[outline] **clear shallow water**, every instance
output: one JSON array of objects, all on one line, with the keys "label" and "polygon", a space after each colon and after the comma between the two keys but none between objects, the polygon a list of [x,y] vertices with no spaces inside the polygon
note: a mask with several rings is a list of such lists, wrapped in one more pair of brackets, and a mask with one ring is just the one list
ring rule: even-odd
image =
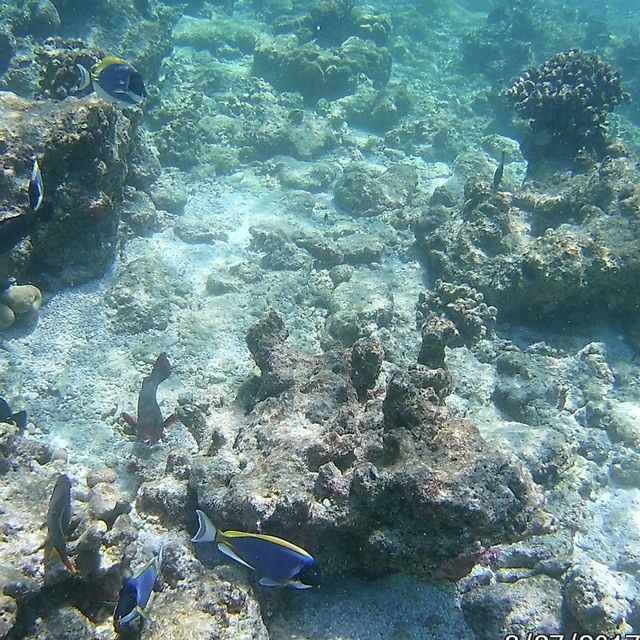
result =
[{"label": "clear shallow water", "polygon": [[[182,214],[160,213],[152,233],[128,239],[109,272],[87,284],[48,291],[37,324],[10,329],[2,335],[0,394],[19,408],[27,407],[31,423],[26,437],[51,444],[58,469],[74,476],[79,497],[88,471],[109,466],[132,502],[134,523],[152,539],[168,538],[180,545],[182,562],[194,564],[185,525],[137,510],[134,497],[140,481],[168,481],[164,467],[173,450],[198,455],[196,438],[182,424],[167,428],[166,441],[151,453],[126,432],[119,415],[134,410],[141,381],[159,352],[168,351],[175,372],[157,393],[164,416],[186,398],[201,402],[220,397],[222,406],[208,416],[232,442],[245,426],[235,399],[245,379],[258,373],[244,342],[247,330],[271,308],[281,312],[291,333],[288,345],[307,354],[351,346],[331,322],[345,309],[357,311],[363,333],[383,341],[387,354],[378,383],[382,389],[394,373],[415,361],[421,344],[414,313],[419,292],[436,286],[433,265],[414,246],[413,228],[437,186],[451,188],[452,205],[443,222],[464,202],[463,186],[472,177],[491,182],[503,148],[515,149],[505,169],[503,187],[512,194],[520,191],[527,161],[517,150],[524,124],[491,109],[498,93],[525,69],[573,46],[594,50],[621,72],[634,101],[617,109],[611,123],[632,150],[637,147],[637,79],[633,72],[638,16],[623,3],[537,3],[532,10],[517,3],[476,3],[374,2],[372,11],[388,14],[393,29],[386,43],[393,65],[387,90],[370,78],[358,77],[344,96],[329,95],[324,104],[272,81],[251,79],[252,53],[238,35],[245,28],[258,39],[274,36],[276,22],[307,11],[313,3],[237,2],[232,18],[218,5],[191,3],[189,24],[205,33],[180,33],[181,43],[160,55],[146,7],[125,4],[70,18],[69,3],[54,2],[61,24],[42,19],[51,5],[43,1],[22,24],[6,9],[0,14],[16,55],[35,61],[35,45],[50,35],[83,39],[92,46],[136,60],[151,93],[140,128],[147,130],[165,168],[178,164],[189,198]],[[510,451],[533,473],[554,522],[548,553],[567,559],[565,567],[541,570],[506,547],[504,560],[492,567],[477,566],[470,581],[486,588],[486,628],[465,609],[466,586],[442,592],[402,575],[380,582],[357,584],[347,572],[318,593],[289,595],[271,607],[268,597],[258,592],[271,638],[377,638],[486,637],[515,630],[556,629],[588,632],[635,631],[640,615],[637,556],[638,448],[632,409],[640,406],[634,334],[616,317],[537,328],[540,313],[517,324],[502,322],[499,308],[496,334],[483,347],[453,345],[446,354],[454,390],[447,402],[453,414],[475,422],[490,445]],[[166,326],[131,333],[119,327],[108,299],[115,282],[136,259],[157,259],[166,273]],[[390,185],[388,170],[399,163],[414,168],[417,188],[406,197],[406,184],[392,184],[384,196],[402,206],[385,204],[376,216],[358,217],[357,206],[368,194],[361,191],[350,213],[334,200],[337,176],[357,162],[379,173],[373,184]],[[353,263],[352,288],[342,296],[329,274],[332,263],[317,258],[319,242],[336,243],[362,233],[383,243],[377,258]],[[374,90],[396,92],[391,105],[401,113],[383,126],[373,116],[375,101],[358,115],[363,94]],[[302,256],[299,268],[273,268],[273,245],[259,246],[260,233],[289,236],[292,259]],[[37,80],[37,64],[22,76],[17,62],[0,79],[2,86],[32,98]],[[562,599],[581,566],[594,583],[584,598]],[[336,178],[310,189],[300,174],[324,164],[336,170]],[[170,608],[172,588],[188,601],[197,590],[174,580],[159,601],[167,604],[166,617],[188,615]],[[592,562],[605,568],[598,616],[587,617],[585,601],[600,583]],[[533,578],[539,571],[555,580],[554,601],[545,602]],[[215,232],[215,239],[187,243],[181,224]],[[516,376],[494,357],[518,350],[524,354]],[[211,276],[231,284],[224,296],[206,292]],[[102,637],[113,637],[104,611],[92,619]],[[594,405],[606,417],[620,412],[613,424],[584,418]],[[279,165],[291,155],[305,161],[288,176]],[[164,637],[163,615],[156,610],[157,625],[146,630],[150,637]],[[618,576],[626,584],[623,595],[609,589]],[[299,117],[313,125],[288,134]],[[502,595],[512,609],[499,622]],[[397,97],[403,89],[410,93],[409,108]],[[3,558],[11,555],[11,543],[4,541]],[[561,380],[565,404],[555,397]],[[412,574],[412,567],[397,566],[399,574]],[[36,637],[30,629],[11,637]],[[156,469],[142,471],[138,458]]]}]

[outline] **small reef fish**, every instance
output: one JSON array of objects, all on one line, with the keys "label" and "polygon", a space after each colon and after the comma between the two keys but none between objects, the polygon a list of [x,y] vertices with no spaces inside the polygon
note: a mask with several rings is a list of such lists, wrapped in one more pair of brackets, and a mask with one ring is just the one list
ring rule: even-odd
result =
[{"label": "small reef fish", "polygon": [[135,68],[123,59],[113,56],[107,56],[90,71],[80,64],[76,65],[80,73],[80,78],[77,88],[80,92],[91,84],[97,95],[104,99],[125,107],[131,107],[140,104],[147,95],[142,76]]},{"label": "small reef fish", "polygon": [[504,171],[505,152],[502,150],[501,159],[499,164],[494,173],[493,180],[493,189],[496,190],[498,189],[502,179]]},{"label": "small reef fish", "polygon": [[262,586],[275,587],[289,587],[299,589],[304,589],[321,586],[321,575],[319,566],[313,557],[305,550],[283,539],[274,536],[233,531],[220,532],[202,511],[196,510],[199,523],[198,531],[192,540],[193,543],[215,542],[221,552],[241,564],[255,571]]},{"label": "small reef fish", "polygon": [[156,580],[160,572],[163,558],[163,548],[161,547],[157,555],[149,561],[132,577],[123,579],[123,585],[119,593],[119,598],[113,615],[114,629],[121,637],[137,637],[142,631],[146,615],[145,611],[150,602]]},{"label": "small reef fish", "polygon": [[47,516],[47,523],[48,535],[45,544],[45,561],[49,559],[54,550],[66,568],[74,574],[78,571],[68,556],[67,547],[67,538],[69,531],[71,512],[71,483],[68,477],[63,474],[58,477],[50,499]]},{"label": "small reef fish", "polygon": [[13,412],[5,399],[0,397],[0,422],[12,424],[18,428],[20,435],[22,435],[26,427],[27,419],[27,415],[26,411]]},{"label": "small reef fish", "polygon": [[138,399],[137,412],[137,419],[126,413],[122,413],[122,418],[135,429],[139,439],[150,445],[156,444],[162,437],[165,426],[175,421],[175,417],[173,414],[164,420],[156,398],[158,386],[171,375],[172,370],[166,353],[162,353],[156,360],[151,374],[144,378]]},{"label": "small reef fish", "polygon": [[41,172],[37,158],[34,158],[32,170],[28,188],[29,202],[30,208],[34,211],[38,211],[42,205],[44,198],[44,187]]},{"label": "small reef fish", "polygon": [[39,224],[50,219],[54,210],[50,203],[44,203],[44,189],[42,177],[38,161],[34,159],[28,187],[28,195],[30,211],[0,218],[0,255],[12,249],[22,239],[34,231]]}]

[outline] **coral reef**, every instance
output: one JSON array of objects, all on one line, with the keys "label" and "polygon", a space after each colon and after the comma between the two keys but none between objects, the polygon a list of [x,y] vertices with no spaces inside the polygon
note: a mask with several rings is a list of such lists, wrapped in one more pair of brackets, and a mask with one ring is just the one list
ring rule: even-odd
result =
[{"label": "coral reef", "polygon": [[[352,380],[357,382],[364,400],[365,388],[374,384],[378,347],[357,342],[352,357],[338,351],[312,357],[290,351],[286,343],[288,333],[282,319],[273,312],[251,328],[246,341],[262,375],[247,389],[248,423],[225,456],[199,456],[193,464],[190,485],[203,509],[215,511],[220,520],[237,529],[294,532],[299,543],[316,551],[327,575],[351,569],[379,576],[402,568],[419,576],[464,575],[476,561],[480,546],[524,534],[540,509],[540,497],[525,470],[503,453],[489,449],[473,426],[452,417],[441,403],[449,383],[445,373],[417,365],[394,376],[388,385],[383,406],[374,398],[361,407]],[[362,385],[364,369],[373,365],[366,384]]]},{"label": "coral reef", "polygon": [[487,304],[497,307],[503,318],[527,318],[527,322],[547,322],[560,316],[608,313],[635,314],[634,286],[638,273],[640,256],[632,239],[638,234],[636,213],[638,207],[637,184],[639,172],[630,158],[609,159],[582,175],[560,176],[546,186],[529,185],[516,196],[493,191],[488,183],[471,179],[465,186],[464,202],[448,207],[436,204],[426,210],[416,226],[416,237],[437,277],[456,284],[468,284],[482,293]]},{"label": "coral reef", "polygon": [[[640,629],[640,534],[628,521],[640,508],[640,419],[637,364],[640,197],[638,164],[613,136],[632,149],[640,148],[620,78],[600,55],[632,72],[638,60],[633,27],[619,38],[619,8],[564,6],[545,0],[510,0],[486,10],[475,3],[399,2],[372,7],[349,0],[186,0],[7,0],[0,4],[0,86],[24,97],[0,93],[0,223],[31,213],[26,191],[34,156],[41,167],[49,218],[0,256],[0,328],[7,325],[0,350],[0,395],[29,413],[27,424],[0,423],[0,636],[15,639],[113,639],[112,605],[126,575],[137,570],[164,546],[165,562],[142,637],[279,640],[294,637],[503,637],[516,634],[624,633]],[[320,560],[326,585],[302,594],[264,589],[250,572],[209,548],[191,546],[198,506],[220,527],[278,535],[305,547]],[[162,408],[177,406],[175,420],[153,447],[138,441],[119,418],[155,355],[169,349],[175,369],[157,397]],[[79,63],[88,68],[108,54],[123,56],[142,72],[149,94],[140,109],[122,110],[77,87]],[[80,572],[73,576],[54,558],[42,563],[47,498],[61,473],[72,481],[72,516],[67,547]],[[507,77],[540,60],[500,96]],[[598,48],[598,55],[575,49],[553,56],[567,43]],[[501,157],[502,179],[491,182]],[[456,581],[439,590],[429,582]]]},{"label": "coral reef", "polygon": [[286,91],[297,91],[307,98],[316,100],[321,97],[332,98],[343,96],[354,91],[361,76],[367,78],[378,86],[384,86],[390,80],[392,57],[385,48],[377,47],[371,42],[353,36],[344,42],[335,51],[324,49],[316,44],[300,44],[294,36],[281,35],[273,39],[263,39],[257,43],[254,53],[253,72],[271,82],[276,88]]},{"label": "coral reef", "polygon": [[117,245],[117,234],[126,168],[126,162],[137,119],[117,112],[113,106],[95,98],[57,102],[34,102],[21,99],[13,94],[0,92],[0,135],[4,141],[2,160],[4,171],[0,178],[3,188],[0,197],[0,210],[5,214],[19,214],[27,210],[26,188],[32,157],[37,156],[43,173],[45,197],[53,206],[52,219],[40,227],[12,251],[6,273],[20,281],[28,280],[51,287],[80,283],[103,274],[112,262]]},{"label": "coral reef", "polygon": [[502,93],[512,104],[517,114],[529,122],[532,131],[523,142],[523,152],[526,158],[532,162],[549,155],[572,160],[577,152],[583,148],[601,158],[607,151],[606,123],[608,115],[619,104],[629,99],[629,94],[623,90],[619,73],[597,55],[576,49],[572,49],[555,55],[538,67],[529,69]]}]

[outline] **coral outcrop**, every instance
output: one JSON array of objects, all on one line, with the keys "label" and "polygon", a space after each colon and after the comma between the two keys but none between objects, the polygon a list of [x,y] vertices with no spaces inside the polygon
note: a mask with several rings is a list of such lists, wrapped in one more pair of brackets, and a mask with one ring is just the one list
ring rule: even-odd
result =
[{"label": "coral outcrop", "polygon": [[482,293],[486,304],[497,307],[502,318],[527,318],[527,322],[545,322],[564,315],[611,313],[615,311],[624,315],[637,313],[635,285],[640,274],[640,260],[636,240],[640,232],[637,215],[640,199],[637,187],[639,176],[635,163],[629,158],[607,159],[582,175],[559,175],[544,185],[529,185],[516,196],[493,191],[488,183],[471,179],[465,186],[464,201],[449,207],[437,204],[427,208],[416,226],[417,241],[437,277],[456,284],[467,284]]},{"label": "coral outcrop", "polygon": [[[140,568],[164,544],[164,559],[155,597],[147,613],[144,632],[152,638],[194,638],[213,633],[223,639],[268,640],[257,599],[241,570],[225,565],[210,567],[197,561],[184,532],[168,531],[166,524],[183,525],[185,512],[174,511],[175,505],[168,497],[178,495],[172,488],[185,483],[166,469],[163,482],[145,482],[135,503],[116,483],[116,473],[111,469],[94,469],[83,478],[72,473],[71,532],[68,546],[79,572],[75,576],[53,558],[45,565],[41,550],[46,534],[46,505],[51,488],[64,467],[59,454],[29,438],[21,438],[0,422],[0,462],[3,535],[0,539],[0,629],[3,637],[30,638],[35,637],[89,639],[97,637],[113,638],[113,602],[117,600],[123,577]],[[171,518],[165,518],[167,507],[171,510]]]},{"label": "coral outcrop", "polygon": [[300,44],[295,36],[283,35],[272,39],[263,39],[257,43],[254,53],[253,72],[271,82],[276,88],[286,91],[297,91],[307,98],[316,100],[321,97],[332,98],[343,96],[355,90],[359,76],[364,76],[378,86],[385,86],[390,79],[392,61],[390,53],[383,47],[377,47],[371,42],[354,36],[342,43],[337,50],[322,49],[318,44]]},{"label": "coral outcrop", "polygon": [[262,532],[277,531],[316,553],[327,574],[352,570],[380,576],[401,569],[421,576],[452,577],[466,574],[485,545],[524,535],[537,515],[541,499],[527,472],[508,455],[490,448],[473,425],[454,418],[442,404],[450,384],[447,372],[418,365],[396,373],[387,385],[385,402],[365,391],[375,385],[381,354],[375,342],[361,340],[350,350],[314,357],[292,352],[286,343],[288,333],[281,318],[272,312],[248,331],[247,343],[262,374],[246,388],[247,419],[232,448],[226,447],[214,457],[199,456],[192,465],[190,484],[201,507],[216,515],[222,526]]},{"label": "coral outcrop", "polygon": [[17,318],[22,317],[32,317],[37,314],[40,309],[42,302],[42,294],[40,290],[33,285],[15,285],[7,288],[0,293],[0,331],[8,328],[13,325]]},{"label": "coral outcrop", "polygon": [[80,283],[103,274],[112,262],[117,246],[117,233],[131,139],[137,123],[137,115],[126,116],[112,105],[95,97],[65,100],[61,102],[24,100],[11,93],[0,93],[0,138],[4,141],[1,158],[4,169],[0,177],[0,215],[18,215],[28,211],[27,189],[33,156],[37,156],[42,171],[45,198],[53,207],[52,217],[12,250],[4,267],[5,276],[12,276],[22,282],[30,280],[51,287]]},{"label": "coral outcrop", "polygon": [[629,100],[630,96],[623,90],[620,74],[596,54],[574,49],[555,55],[538,67],[528,69],[503,95],[513,104],[516,114],[529,121],[531,133],[523,143],[523,153],[531,162],[548,155],[571,160],[582,147],[600,158],[605,154],[607,147],[606,124],[608,115],[619,103]]}]

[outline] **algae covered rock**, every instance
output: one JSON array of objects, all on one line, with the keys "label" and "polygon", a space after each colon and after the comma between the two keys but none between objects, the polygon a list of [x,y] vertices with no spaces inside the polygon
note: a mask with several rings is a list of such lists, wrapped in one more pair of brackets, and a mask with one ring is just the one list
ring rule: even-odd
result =
[{"label": "algae covered rock", "polygon": [[462,601],[462,608],[467,622],[471,627],[479,640],[490,640],[497,637],[507,637],[513,634],[516,638],[529,634],[544,633],[550,634],[559,633],[563,630],[562,608],[563,604],[561,586],[559,581],[545,575],[538,575],[512,583],[498,582],[474,589],[464,595]]},{"label": "algae covered rock", "polygon": [[640,276],[640,259],[636,239],[640,233],[637,213],[640,209],[637,186],[639,174],[633,162],[627,158],[609,158],[602,166],[594,167],[584,174],[550,177],[548,185],[530,186],[514,197],[504,192],[494,192],[486,181],[470,180],[465,186],[465,201],[451,210],[436,204],[424,211],[415,229],[417,242],[436,276],[455,284],[471,286],[483,295],[485,304],[497,307],[502,318],[525,317],[534,322],[582,314],[590,316],[614,312],[635,315],[637,311],[635,284]]},{"label": "algae covered rock", "polygon": [[333,290],[329,303],[329,312],[326,322],[326,334],[343,346],[351,346],[356,340],[362,336],[363,328],[380,327],[389,326],[392,320],[394,311],[393,295],[387,285],[378,281],[366,273],[356,272],[348,281],[341,283]]},{"label": "algae covered rock", "polygon": [[178,215],[182,214],[188,198],[187,188],[184,174],[178,169],[174,167],[166,167],[161,173],[157,179],[152,185],[150,191],[152,200],[156,208]]},{"label": "algae covered rock", "polygon": [[217,15],[215,20],[184,16],[180,18],[173,31],[173,37],[176,45],[193,47],[195,49],[205,49],[224,58],[234,58],[253,53],[256,35],[253,27],[238,21]]},{"label": "algae covered rock", "polygon": [[359,73],[365,76],[378,86],[383,86],[390,80],[392,57],[385,48],[375,46],[373,42],[351,37],[334,50],[323,49],[319,45],[310,43],[301,45],[296,37],[283,35],[272,39],[263,38],[256,45],[253,62],[253,72],[271,82],[276,88],[287,91],[297,91],[307,98],[311,99],[340,97],[354,91]]},{"label": "algae covered rock", "polygon": [[415,191],[418,180],[415,170],[410,165],[396,164],[385,170],[362,163],[352,163],[345,168],[334,189],[334,197],[337,205],[354,215],[363,217],[379,215],[401,209],[408,201]]},{"label": "algae covered rock", "polygon": [[153,256],[140,258],[131,262],[121,274],[115,278],[108,291],[106,300],[112,312],[112,326],[115,331],[123,333],[136,333],[153,329],[162,330],[166,328],[171,316],[171,302],[175,297],[170,274],[159,258]]},{"label": "algae covered rock", "polygon": [[81,100],[71,99],[60,102],[33,102],[21,99],[12,94],[0,92],[0,136],[6,141],[2,153],[2,162],[10,171],[4,173],[0,195],[0,210],[18,214],[28,211],[26,191],[33,155],[37,155],[42,172],[46,200],[52,204],[52,217],[20,244],[22,254],[13,256],[8,272],[19,281],[30,280],[52,286],[76,284],[103,274],[112,262],[117,244],[117,233],[129,145],[136,121],[119,112],[113,105],[93,97]]},{"label": "algae covered rock", "polygon": [[611,571],[604,565],[591,562],[576,565],[571,569],[565,581],[564,592],[566,606],[583,628],[597,629],[600,633],[613,635],[640,616],[640,586],[637,581],[624,573]]},{"label": "algae covered rock", "polygon": [[228,527],[254,531],[278,531],[314,553],[328,575],[352,569],[380,576],[401,569],[420,576],[463,576],[478,559],[482,546],[520,537],[527,531],[540,507],[541,499],[527,472],[509,455],[489,448],[472,425],[453,418],[441,402],[451,384],[446,372],[419,367],[398,373],[389,383],[383,407],[374,397],[362,406],[352,382],[354,363],[362,373],[371,365],[364,391],[372,382],[380,355],[374,344],[359,343],[363,365],[339,350],[312,357],[291,351],[286,344],[288,332],[281,318],[272,313],[251,328],[246,340],[262,375],[248,387],[246,426],[241,428],[232,450],[225,448],[226,456],[198,456],[193,462],[190,483],[200,505]]}]

